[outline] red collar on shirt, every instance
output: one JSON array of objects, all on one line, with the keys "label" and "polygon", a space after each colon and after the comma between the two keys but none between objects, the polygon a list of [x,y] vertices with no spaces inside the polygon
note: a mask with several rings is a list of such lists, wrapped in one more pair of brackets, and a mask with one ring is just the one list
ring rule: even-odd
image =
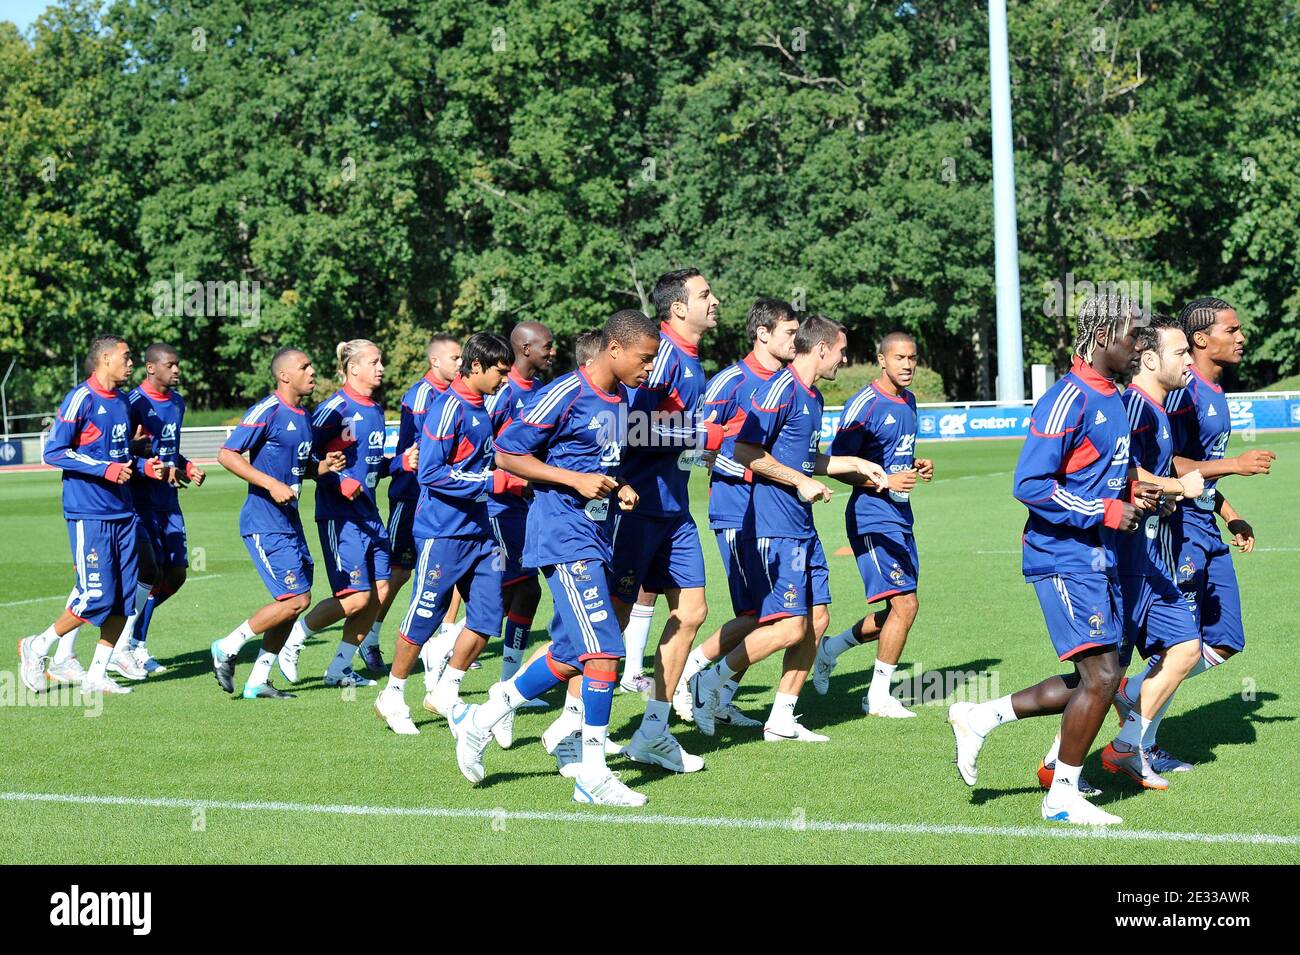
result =
[{"label": "red collar on shirt", "polygon": [[460,398],[477,407],[482,407],[484,402],[483,396],[475,393],[470,389],[462,376],[459,375],[451,382],[450,387]]},{"label": "red collar on shirt", "polygon": [[446,391],[449,386],[449,384],[431,376],[434,374],[430,371],[424,376],[424,380],[428,382],[437,392],[441,393]]},{"label": "red collar on shirt", "polygon": [[369,397],[360,395],[345,384],[341,390],[351,398],[351,399],[364,406],[371,406],[376,403]]},{"label": "red collar on shirt", "polygon": [[1193,374],[1194,375],[1217,393],[1222,393],[1223,391],[1222,387],[1206,378],[1193,364],[1190,369]]},{"label": "red collar on shirt", "polygon": [[797,383],[802,386],[805,391],[811,396],[816,396],[811,386],[803,382],[792,364],[787,366],[791,372],[792,376]]},{"label": "red collar on shirt", "polygon": [[529,391],[534,387],[534,383],[533,379],[528,379],[523,377],[517,373],[516,369],[512,366],[509,373],[509,379],[519,387]]},{"label": "red collar on shirt", "polygon": [[150,399],[157,401],[170,401],[170,391],[167,393],[160,392],[151,387],[147,379],[141,383],[140,388]]},{"label": "red collar on shirt", "polygon": [[1113,381],[1101,375],[1080,357],[1075,356],[1070,371],[1091,387],[1104,395],[1116,394],[1117,389]]},{"label": "red collar on shirt", "polygon": [[107,390],[101,389],[96,379],[92,376],[86,380],[86,385],[92,389],[96,393],[103,397],[112,399],[117,396],[117,390]]},{"label": "red collar on shirt", "polygon": [[756,354],[752,351],[742,359],[743,363],[752,371],[765,380],[769,379],[778,372],[771,370],[764,367],[757,359]]},{"label": "red collar on shirt", "polygon": [[1157,401],[1148,393],[1142,388],[1135,383],[1130,383],[1128,387],[1136,392],[1155,407],[1163,410],[1163,404]]},{"label": "red collar on shirt", "polygon": [[873,389],[882,397],[897,403],[907,404],[906,400],[901,394],[896,396],[886,391],[881,383],[879,379],[872,382]]},{"label": "red collar on shirt", "polygon": [[692,358],[698,357],[698,347],[686,341],[673,331],[668,322],[661,322],[660,327],[661,333],[668,338],[679,348]]},{"label": "red collar on shirt", "polygon": [[601,389],[592,382],[585,368],[579,368],[578,373],[595,394],[605,400],[612,403],[619,403],[622,399],[616,394],[611,394]]},{"label": "red collar on shirt", "polygon": [[288,403],[277,391],[273,393],[279,402],[286,408],[297,414],[302,415],[306,414],[305,410],[300,406]]}]

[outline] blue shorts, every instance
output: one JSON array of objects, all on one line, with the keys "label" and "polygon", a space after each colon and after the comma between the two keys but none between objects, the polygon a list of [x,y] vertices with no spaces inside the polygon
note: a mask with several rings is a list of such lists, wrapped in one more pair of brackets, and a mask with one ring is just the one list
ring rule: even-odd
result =
[{"label": "blue shorts", "polygon": [[189,567],[185,522],[181,511],[158,511],[147,509],[139,514],[143,532],[151,547],[155,556],[155,560],[161,570],[174,567]]},{"label": "blue shorts", "polygon": [[554,616],[550,625],[551,649],[550,654],[553,660],[577,668],[589,658],[622,658],[625,654],[623,636],[611,603],[606,565],[593,558],[540,568],[553,596]]},{"label": "blue shorts", "polygon": [[724,575],[727,580],[733,613],[737,617],[756,615],[766,591],[766,575],[761,573],[752,580],[749,572],[753,570],[753,558],[746,556],[753,553],[757,545],[754,537],[745,537],[739,528],[723,528],[716,531],[717,542],[722,561]]},{"label": "blue shorts", "polygon": [[1086,575],[1049,575],[1031,580],[1045,617],[1049,636],[1059,659],[1064,661],[1087,649],[1101,647],[1119,649],[1123,638],[1124,626],[1118,579],[1098,573]]},{"label": "blue shorts", "polygon": [[271,532],[243,535],[243,541],[265,585],[275,600],[279,601],[310,592],[314,574],[314,565],[305,537],[302,533]]},{"label": "blue shorts", "polygon": [[386,531],[389,539],[390,563],[409,569],[416,565],[417,547],[413,529],[417,501],[390,500],[389,518]]},{"label": "blue shorts", "polygon": [[1237,652],[1244,650],[1245,639],[1238,585],[1230,549],[1215,532],[1212,536],[1184,520],[1184,533],[1178,564],[1178,584],[1194,601],[1200,632],[1206,646],[1227,648]]},{"label": "blue shorts", "polygon": [[1134,648],[1145,658],[1181,643],[1200,639],[1194,603],[1189,594],[1182,593],[1174,583],[1166,578],[1151,576],[1122,575],[1120,579],[1121,597],[1124,615],[1124,640],[1120,655],[1122,664],[1128,666]]},{"label": "blue shorts", "polygon": [[389,539],[383,523],[376,519],[361,521],[337,519],[317,521],[328,580],[334,597],[373,589],[376,581],[388,579],[390,554]]},{"label": "blue shorts", "polygon": [[819,538],[796,539],[775,537],[761,538],[754,540],[754,549],[748,556],[747,573],[757,581],[757,591],[763,595],[758,607],[759,623],[793,616],[808,616],[814,606],[830,604],[828,564]]},{"label": "blue shorts", "polygon": [[914,534],[900,529],[890,531],[881,531],[850,536],[851,545],[864,586],[867,603],[873,603],[898,594],[916,592],[919,579],[919,560]]},{"label": "blue shorts", "polygon": [[521,562],[524,548],[527,512],[511,509],[490,518],[492,529],[502,555],[501,587],[507,587],[526,579],[535,578],[537,572],[535,568],[528,568]]},{"label": "blue shorts", "polygon": [[67,607],[70,612],[87,623],[100,626],[111,616],[126,616],[134,611],[138,574],[138,554],[139,526],[138,517],[134,516],[112,520],[71,519],[67,521],[76,579]]},{"label": "blue shorts", "polygon": [[635,602],[640,587],[657,594],[666,590],[705,587],[703,554],[697,527],[690,513],[667,517],[638,516],[634,510],[628,513],[617,512],[612,515],[611,532],[613,559],[611,566],[611,579],[614,583],[613,596],[621,602],[629,604]]},{"label": "blue shorts", "polygon": [[500,560],[498,546],[494,540],[481,538],[417,538],[418,558],[411,578],[412,588],[409,606],[398,631],[399,637],[416,646],[421,646],[429,640],[445,619],[454,590],[459,590],[465,601],[466,612],[465,627],[486,638],[501,634],[504,613],[500,580]]}]

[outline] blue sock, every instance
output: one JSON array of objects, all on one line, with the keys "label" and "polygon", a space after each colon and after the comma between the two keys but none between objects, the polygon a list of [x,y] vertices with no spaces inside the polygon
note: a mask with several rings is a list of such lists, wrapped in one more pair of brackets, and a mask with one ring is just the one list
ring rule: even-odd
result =
[{"label": "blue sock", "polygon": [[609,673],[594,677],[584,672],[581,693],[584,706],[584,723],[589,726],[608,726],[612,710],[613,686],[617,679],[617,672],[611,669]]},{"label": "blue sock", "polygon": [[505,647],[520,653],[527,647],[531,630],[532,620],[516,619],[512,616],[507,618],[504,638]]},{"label": "blue sock", "polygon": [[149,628],[153,614],[156,608],[162,601],[155,593],[151,592],[140,612],[131,642],[133,647],[146,642]]},{"label": "blue sock", "polygon": [[[535,699],[563,681],[552,670],[547,656],[541,656],[514,678],[515,689],[527,700]],[[606,711],[608,716],[608,706]]]}]

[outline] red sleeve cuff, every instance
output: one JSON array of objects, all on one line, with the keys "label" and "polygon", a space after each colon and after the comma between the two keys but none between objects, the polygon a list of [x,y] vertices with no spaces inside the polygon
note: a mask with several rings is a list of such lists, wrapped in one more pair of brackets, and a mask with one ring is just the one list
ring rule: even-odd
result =
[{"label": "red sleeve cuff", "polygon": [[1124,510],[1124,501],[1117,499],[1107,499],[1104,504],[1104,516],[1103,520],[1104,526],[1114,529],[1118,528],[1122,519]]},{"label": "red sleeve cuff", "polygon": [[522,496],[527,482],[501,468],[496,468],[493,472],[493,493],[498,495],[511,494]]},{"label": "red sleeve cuff", "polygon": [[409,473],[414,471],[414,469],[411,465],[411,459],[408,453],[403,453],[401,457],[402,465],[401,463],[402,470]]},{"label": "red sleeve cuff", "polygon": [[116,483],[117,479],[123,468],[122,464],[114,462],[107,465],[104,478],[110,482]]},{"label": "red sleeve cuff", "polygon": [[705,450],[710,451],[716,451],[720,448],[726,436],[724,427],[714,422],[706,422],[704,426],[706,434]]},{"label": "red sleeve cuff", "polygon": [[144,473],[147,478],[155,480],[164,480],[167,470],[164,466],[160,471],[161,461],[158,457],[146,459],[144,467]]},{"label": "red sleeve cuff", "polygon": [[187,478],[193,480],[196,467],[192,461],[187,461],[185,467],[185,473]]},{"label": "red sleeve cuff", "polygon": [[361,484],[353,478],[349,477],[343,477],[340,481],[340,493],[345,497],[350,499],[361,487]]}]

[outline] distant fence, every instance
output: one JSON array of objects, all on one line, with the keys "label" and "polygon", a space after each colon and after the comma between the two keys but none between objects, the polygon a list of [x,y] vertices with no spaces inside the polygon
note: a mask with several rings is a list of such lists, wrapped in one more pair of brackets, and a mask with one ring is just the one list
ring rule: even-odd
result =
[{"label": "distant fence", "polygon": [[[930,403],[918,405],[918,440],[965,440],[987,438],[1022,438],[1028,433],[1032,402],[1017,403],[978,402]],[[1273,393],[1232,393],[1228,396],[1234,434],[1248,438],[1259,432],[1300,431],[1300,392],[1277,392]],[[45,432],[10,435],[8,440],[0,441],[0,470],[43,470],[42,455]],[[219,449],[235,426],[183,428],[182,447],[187,457],[198,462],[214,462]],[[843,406],[830,406],[825,409],[822,430],[822,442],[830,442],[838,427]],[[388,422],[384,453],[391,455],[395,451],[398,423]]]}]

